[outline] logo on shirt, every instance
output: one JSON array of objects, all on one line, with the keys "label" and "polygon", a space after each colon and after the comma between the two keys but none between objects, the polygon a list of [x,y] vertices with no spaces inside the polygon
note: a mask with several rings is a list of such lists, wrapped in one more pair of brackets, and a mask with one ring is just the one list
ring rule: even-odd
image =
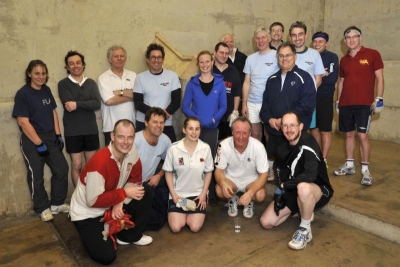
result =
[{"label": "logo on shirt", "polygon": [[133,164],[131,163],[127,163],[127,172],[131,172]]},{"label": "logo on shirt", "polygon": [[294,86],[295,85],[295,81],[292,81],[291,84],[291,86]]},{"label": "logo on shirt", "polygon": [[184,165],[184,159],[182,158],[178,158],[178,161],[179,165]]},{"label": "logo on shirt", "polygon": [[160,83],[161,86],[168,86],[169,84],[169,82],[163,82],[165,83]]},{"label": "logo on shirt", "polygon": [[271,66],[275,63],[270,62],[266,62],[265,65],[270,66]]},{"label": "logo on shirt", "polygon": [[48,99],[43,99],[42,101],[43,105],[49,105],[51,103],[51,99],[50,98]]},{"label": "logo on shirt", "polygon": [[200,162],[205,162],[204,158],[200,158]]},{"label": "logo on shirt", "polygon": [[231,93],[232,83],[233,82],[225,81],[224,82],[226,90],[226,93],[229,94]]},{"label": "logo on shirt", "polygon": [[359,62],[361,65],[369,65],[368,59],[360,59]]},{"label": "logo on shirt", "polygon": [[246,160],[249,162],[251,162],[251,159],[249,158]]},{"label": "logo on shirt", "polygon": [[307,61],[304,62],[309,65],[313,65],[313,62]]},{"label": "logo on shirt", "polygon": [[126,78],[126,81],[130,81],[130,79],[128,78]]},{"label": "logo on shirt", "polygon": [[156,157],[161,159],[163,154],[160,154],[156,156]]}]

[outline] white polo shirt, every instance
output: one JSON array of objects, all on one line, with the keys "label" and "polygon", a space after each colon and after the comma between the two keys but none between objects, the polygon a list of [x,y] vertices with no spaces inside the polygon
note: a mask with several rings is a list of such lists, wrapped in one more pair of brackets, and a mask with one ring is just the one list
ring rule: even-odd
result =
[{"label": "white polo shirt", "polygon": [[109,68],[107,71],[100,75],[98,80],[98,84],[100,95],[102,99],[101,107],[101,111],[103,123],[103,132],[111,132],[116,122],[121,119],[128,119],[135,124],[135,109],[133,100],[131,101],[116,105],[110,106],[103,104],[108,100],[114,96],[114,91],[119,91],[125,89],[131,89],[133,90],[136,77],[136,73],[135,72],[124,69],[122,79],[111,71]]},{"label": "white polo shirt", "polygon": [[262,143],[253,137],[249,137],[248,145],[243,153],[239,153],[234,147],[233,137],[228,137],[221,142],[218,146],[215,162],[215,167],[224,170],[226,178],[233,180],[246,180],[253,181],[258,178],[260,173],[267,173],[269,168],[267,157],[267,153]]},{"label": "white polo shirt", "polygon": [[[166,172],[172,172],[174,179],[174,189],[175,193],[185,198],[188,197],[198,196],[202,192],[204,185],[204,179],[205,173],[212,172],[213,170],[213,159],[211,154],[211,150],[208,144],[205,143],[199,139],[195,150],[191,157],[186,149],[183,142],[185,138],[172,144],[168,150],[166,158],[162,169]],[[168,198],[172,199],[171,194]]]}]

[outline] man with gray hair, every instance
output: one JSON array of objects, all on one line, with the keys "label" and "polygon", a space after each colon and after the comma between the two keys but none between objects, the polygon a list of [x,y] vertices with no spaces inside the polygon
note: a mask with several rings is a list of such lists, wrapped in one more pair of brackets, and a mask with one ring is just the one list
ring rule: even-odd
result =
[{"label": "man with gray hair", "polygon": [[276,56],[276,51],[269,48],[269,44],[271,40],[268,27],[258,27],[254,33],[254,38],[259,52],[254,53],[247,58],[244,70],[245,74],[245,79],[242,90],[242,96],[243,100],[242,107],[242,115],[248,118],[252,125],[252,136],[261,142],[263,133],[263,126],[262,126],[259,114],[262,106],[263,96],[267,80],[271,75],[277,72],[279,68]]},{"label": "man with gray hair", "polygon": [[124,69],[127,57],[127,53],[124,47],[117,45],[112,45],[107,52],[107,57],[111,66],[109,69],[99,76],[98,83],[99,90],[102,100],[101,107],[101,111],[103,123],[103,132],[105,139],[105,146],[108,146],[111,140],[110,133],[111,133],[116,122],[122,119],[127,119],[135,123],[135,109],[133,101],[133,88],[136,76],[135,72]]}]

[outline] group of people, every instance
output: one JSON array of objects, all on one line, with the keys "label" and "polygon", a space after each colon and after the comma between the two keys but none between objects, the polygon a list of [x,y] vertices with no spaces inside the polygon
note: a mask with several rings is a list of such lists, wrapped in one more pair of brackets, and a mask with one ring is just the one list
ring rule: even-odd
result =
[{"label": "group of people", "polygon": [[[27,179],[33,202],[33,208],[45,222],[53,219],[53,213],[70,213],[71,218],[91,258],[99,263],[108,264],[115,260],[116,254],[112,239],[103,240],[104,224],[101,220],[107,210],[111,210],[112,219],[118,221],[129,215],[136,227],[118,232],[116,242],[121,245],[148,245],[153,241],[151,237],[143,234],[146,230],[159,230],[167,220],[172,232],[177,233],[187,225],[192,232],[198,232],[204,224],[208,204],[217,205],[217,198],[227,200],[228,216],[238,217],[239,206],[243,206],[243,216],[251,219],[254,215],[254,201],[263,202],[266,197],[266,182],[276,180],[278,187],[271,202],[260,218],[261,227],[269,229],[282,223],[293,214],[299,213],[301,222],[288,245],[293,249],[304,249],[312,238],[311,225],[315,210],[327,204],[334,192],[329,181],[327,160],[331,139],[335,85],[339,75],[337,109],[339,113],[339,130],[346,132],[346,163],[333,173],[337,175],[354,174],[355,130],[359,138],[362,164],[362,185],[372,185],[372,178],[368,169],[370,147],[367,134],[372,113],[383,111],[383,64],[379,52],[361,46],[361,30],[354,26],[347,28],[344,33],[344,41],[349,49],[339,65],[337,56],[327,50],[329,34],[317,31],[312,37],[314,49],[306,46],[307,28],[303,22],[297,21],[289,28],[289,41],[283,41],[284,25],[279,22],[255,30],[253,37],[259,51],[247,57],[235,47],[233,36],[227,33],[216,46],[213,54],[202,50],[197,57],[198,73],[188,81],[181,105],[182,91],[178,76],[175,72],[163,68],[165,53],[163,46],[153,43],[148,46],[145,55],[149,70],[137,74],[124,68],[128,54],[123,46],[113,45],[106,53],[111,67],[99,77],[97,83],[83,74],[86,66],[84,56],[76,51],[69,51],[65,57],[65,66],[68,76],[58,83],[59,95],[64,108],[63,121],[66,150],[71,158],[71,178],[75,187],[70,206],[65,203],[68,184],[68,165],[63,153],[64,141],[61,135],[54,97],[47,85],[48,71],[46,64],[40,60],[32,60],[25,71],[26,84],[16,93],[13,114],[21,130],[21,148],[28,171]],[[177,141],[172,121],[173,114],[180,108],[187,117],[182,128],[184,139]],[[52,171],[50,200],[44,187],[43,170],[45,162]],[[101,149],[95,111],[101,107],[105,147]],[[375,84],[377,84],[377,98],[373,101]],[[187,208],[185,203],[195,203],[195,207]]]}]

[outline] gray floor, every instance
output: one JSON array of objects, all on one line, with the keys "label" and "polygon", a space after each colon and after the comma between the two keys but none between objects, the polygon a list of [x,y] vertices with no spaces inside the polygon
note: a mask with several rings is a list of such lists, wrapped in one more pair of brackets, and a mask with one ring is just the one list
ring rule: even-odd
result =
[{"label": "gray floor", "polygon": [[[270,198],[263,203],[256,205],[255,216],[251,219],[242,219],[242,232],[234,233],[233,220],[227,216],[224,204],[221,200],[216,208],[209,207],[204,227],[199,233],[193,234],[187,228],[178,234],[172,234],[166,224],[160,232],[148,232],[154,239],[153,243],[147,247],[129,246],[119,246],[117,259],[113,266],[288,266],[292,265],[301,266],[400,266],[400,245],[398,241],[400,222],[400,182],[398,176],[400,169],[399,144],[375,141],[371,142],[372,152],[370,166],[374,184],[370,187],[360,186],[360,172],[359,155],[356,156],[356,175],[339,177],[333,175],[333,169],[344,163],[344,135],[334,134],[331,152],[328,158],[330,178],[335,190],[335,195],[328,207],[316,213],[315,219],[312,225],[313,239],[303,251],[292,251],[286,246],[299,223],[298,219],[290,219],[282,225],[274,229],[267,231],[261,228],[258,221]],[[38,217],[34,216],[6,220],[0,222],[0,266],[97,266],[89,258],[74,227],[65,214],[56,215],[54,222],[44,224]],[[271,194],[274,186],[268,185]]]}]

